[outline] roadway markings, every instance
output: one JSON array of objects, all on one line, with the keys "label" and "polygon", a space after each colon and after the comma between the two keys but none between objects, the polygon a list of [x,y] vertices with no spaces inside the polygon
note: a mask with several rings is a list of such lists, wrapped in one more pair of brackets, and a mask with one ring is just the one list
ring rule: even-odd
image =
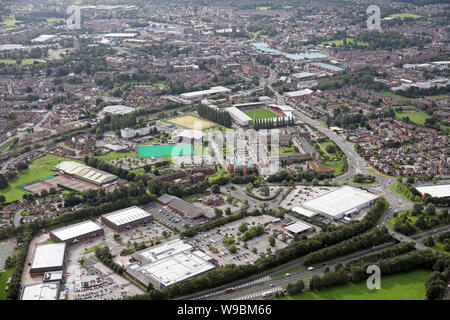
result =
[{"label": "roadway markings", "polygon": [[[232,288],[234,289],[239,289],[248,286],[266,281],[271,279],[270,276],[267,276],[260,278],[250,282],[245,283],[235,287]],[[205,295],[194,299],[192,300],[199,300],[211,297],[216,295],[225,293],[225,290],[220,290],[222,291],[217,291],[210,294]]]},{"label": "roadway markings", "polygon": [[279,287],[271,290],[269,290],[262,292],[255,293],[241,297],[233,299],[231,300],[249,300],[254,298],[258,298],[266,296],[273,296],[274,293],[284,290],[280,287]]}]

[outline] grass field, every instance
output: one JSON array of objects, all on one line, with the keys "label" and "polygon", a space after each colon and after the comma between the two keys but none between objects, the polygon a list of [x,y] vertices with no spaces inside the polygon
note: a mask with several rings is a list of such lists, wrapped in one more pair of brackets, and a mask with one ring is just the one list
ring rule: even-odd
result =
[{"label": "grass field", "polygon": [[206,128],[210,128],[215,126],[218,124],[203,118],[190,115],[186,115],[188,116],[183,116],[174,118],[166,121],[182,126],[189,129],[193,129],[202,130]]},{"label": "grass field", "polygon": [[256,10],[265,11],[269,10],[272,8],[268,6],[261,6],[256,8],[258,9]]},{"label": "grass field", "polygon": [[422,125],[424,124],[426,119],[431,118],[431,116],[426,113],[420,112],[395,112],[396,119],[397,118],[401,120],[402,118],[407,116],[413,122],[417,124]]},{"label": "grass field", "polygon": [[22,22],[23,21],[19,21],[14,18],[16,17],[10,17],[4,20],[5,21],[0,22],[0,24],[7,26],[14,26],[14,25]]},{"label": "grass field", "polygon": [[110,152],[106,154],[101,156],[97,156],[97,158],[103,161],[108,162],[112,160],[128,157],[136,158],[136,153],[135,151],[131,151],[129,152]]},{"label": "grass field", "polygon": [[137,146],[137,153],[139,158],[152,157],[178,156],[187,155],[193,155],[194,151],[191,144],[179,144],[175,145],[170,145],[148,146]]},{"label": "grass field", "polygon": [[276,118],[280,117],[279,115],[275,113],[270,110],[266,109],[254,109],[256,110],[251,110],[243,111],[245,114],[254,120],[259,119]]},{"label": "grass field", "polygon": [[3,272],[0,273],[0,300],[6,300],[6,294],[5,289],[8,278],[12,276],[14,269],[12,268],[10,269],[8,269]]},{"label": "grass field", "polygon": [[444,243],[439,242],[435,241],[435,245],[430,247],[429,248],[439,251],[440,251],[448,255],[450,255],[450,252],[445,250],[444,247],[445,246]]},{"label": "grass field", "polygon": [[343,285],[329,288],[315,292],[308,291],[296,295],[279,298],[278,300],[424,300],[426,291],[425,282],[431,271],[427,270],[416,270],[411,272],[385,276],[381,276],[381,289],[377,290],[369,290],[365,281],[360,283]]},{"label": "grass field", "polygon": [[416,18],[414,19],[420,18],[423,16],[411,13],[400,13],[398,14],[391,14],[390,17],[397,18],[402,18],[400,19],[409,18]]},{"label": "grass field", "polygon": [[6,64],[9,65],[16,64],[16,61],[11,59],[0,59],[0,63]]},{"label": "grass field", "polygon": [[64,158],[51,155],[47,155],[32,162],[27,169],[22,172],[14,181],[10,182],[7,188],[0,190],[0,194],[5,196],[7,202],[9,202],[21,199],[25,192],[17,188],[18,186],[37,180],[50,176],[56,173],[51,169],[62,161],[67,160],[74,161],[71,159]]},{"label": "grass field", "polygon": [[[328,45],[332,46],[333,44],[338,47],[344,45],[343,40],[344,39],[339,39],[341,40],[333,40],[322,42],[323,45]],[[367,42],[359,41],[358,40],[357,45],[362,46],[368,46],[369,44]],[[354,39],[352,38],[346,38],[346,42],[349,43],[354,43]]]},{"label": "grass field", "polygon": [[384,92],[380,92],[378,93],[384,96],[395,98],[396,98],[407,101],[412,100],[414,100],[400,95],[399,95],[386,91],[382,91]]}]

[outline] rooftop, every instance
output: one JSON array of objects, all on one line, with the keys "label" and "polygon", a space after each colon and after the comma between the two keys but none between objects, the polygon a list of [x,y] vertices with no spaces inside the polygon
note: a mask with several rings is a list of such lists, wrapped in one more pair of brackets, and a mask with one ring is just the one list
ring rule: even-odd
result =
[{"label": "rooftop", "polygon": [[32,264],[30,269],[45,268],[62,266],[64,263],[64,257],[65,253],[66,245],[65,243],[55,243],[49,244],[37,245],[35,249]]},{"label": "rooftop", "polygon": [[295,234],[300,233],[304,231],[312,228],[312,227],[302,222],[298,221],[298,222],[292,224],[285,227],[285,229]]},{"label": "rooftop", "polygon": [[21,300],[57,300],[59,291],[59,283],[55,282],[51,282],[47,283],[43,283],[25,286],[23,289],[22,294]]},{"label": "rooftop", "polygon": [[108,220],[112,223],[118,226],[133,222],[144,218],[151,218],[152,216],[151,214],[144,210],[136,206],[135,206],[120,210],[107,214],[103,215],[102,217],[107,219]]},{"label": "rooftop", "polygon": [[102,228],[95,223],[89,220],[82,222],[65,227],[50,232],[62,241],[64,241],[89,233],[101,230]]},{"label": "rooftop", "polygon": [[436,198],[443,197],[450,197],[450,184],[444,184],[440,185],[424,186],[416,187],[416,189],[423,195],[427,193],[431,195],[433,197],[438,197]]}]

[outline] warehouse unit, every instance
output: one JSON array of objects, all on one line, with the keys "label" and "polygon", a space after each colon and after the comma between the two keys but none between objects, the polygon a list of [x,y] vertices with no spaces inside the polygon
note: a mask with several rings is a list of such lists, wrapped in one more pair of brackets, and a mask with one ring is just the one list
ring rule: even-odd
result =
[{"label": "warehouse unit", "polygon": [[133,254],[133,258],[141,264],[135,268],[126,267],[126,272],[141,284],[147,287],[151,282],[155,288],[160,290],[181,281],[210,271],[216,268],[217,261],[206,254],[202,251],[198,250],[179,239],[175,239],[150,248],[148,248]]},{"label": "warehouse unit", "polygon": [[362,209],[374,203],[378,196],[364,190],[348,186],[345,186],[337,190],[326,193],[315,198],[302,203],[300,206],[306,209],[314,212],[332,221],[337,221],[347,216],[358,212]]},{"label": "warehouse unit", "polygon": [[51,239],[57,242],[64,242],[68,244],[71,244],[83,241],[98,236],[103,236],[104,232],[103,228],[99,226],[95,223],[89,220],[82,222],[65,227],[54,230],[50,234]]},{"label": "warehouse unit", "polygon": [[60,287],[59,282],[48,282],[44,283],[36,284],[24,286],[21,296],[20,300],[58,300],[60,291]]},{"label": "warehouse unit", "polygon": [[114,231],[119,232],[129,229],[137,227],[141,225],[145,225],[153,220],[153,216],[146,211],[136,206],[135,206],[120,210],[107,214],[103,215],[101,218],[102,223],[113,229]]},{"label": "warehouse unit", "polygon": [[66,243],[51,243],[53,244],[38,245],[35,249],[31,266],[30,270],[30,274],[32,277],[41,276],[47,272],[54,271],[63,271],[65,266],[66,256]]},{"label": "warehouse unit", "polygon": [[134,112],[136,109],[131,107],[120,105],[111,105],[104,108],[103,107],[103,112],[108,113],[114,115],[123,115]]},{"label": "warehouse unit", "polygon": [[186,93],[181,94],[180,96],[182,99],[193,100],[197,100],[212,96],[214,95],[225,94],[231,93],[231,89],[221,86],[217,86],[215,87],[211,87],[210,89],[206,90],[192,92]]},{"label": "warehouse unit", "polygon": [[289,233],[295,236],[295,235],[299,235],[309,230],[312,230],[313,228],[305,223],[301,222],[302,221],[297,221],[297,222],[290,224],[283,228]]},{"label": "warehouse unit", "polygon": [[450,184],[443,184],[441,185],[421,186],[416,188],[420,193],[422,196],[422,198],[425,194],[429,194],[431,197],[440,198],[450,197]]},{"label": "warehouse unit", "polygon": [[117,180],[118,178],[117,176],[101,170],[93,168],[83,164],[77,162],[71,161],[64,161],[55,166],[54,170],[72,176],[99,186],[104,186],[109,184]]}]

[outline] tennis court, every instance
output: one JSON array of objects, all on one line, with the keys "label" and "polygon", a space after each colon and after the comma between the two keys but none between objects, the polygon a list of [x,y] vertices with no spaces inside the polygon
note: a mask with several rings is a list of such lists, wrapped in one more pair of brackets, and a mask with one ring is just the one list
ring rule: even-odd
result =
[{"label": "tennis court", "polygon": [[194,151],[192,145],[188,144],[178,144],[174,145],[169,145],[147,146],[143,145],[137,147],[137,157],[141,158],[156,157],[176,156],[180,156],[193,155]]},{"label": "tennis court", "polygon": [[36,193],[40,194],[44,190],[48,191],[52,188],[59,189],[58,185],[59,185],[78,191],[83,191],[91,189],[98,189],[99,187],[76,178],[72,178],[72,177],[61,174],[57,175],[48,177],[20,186],[20,188],[24,190],[32,193]]}]

